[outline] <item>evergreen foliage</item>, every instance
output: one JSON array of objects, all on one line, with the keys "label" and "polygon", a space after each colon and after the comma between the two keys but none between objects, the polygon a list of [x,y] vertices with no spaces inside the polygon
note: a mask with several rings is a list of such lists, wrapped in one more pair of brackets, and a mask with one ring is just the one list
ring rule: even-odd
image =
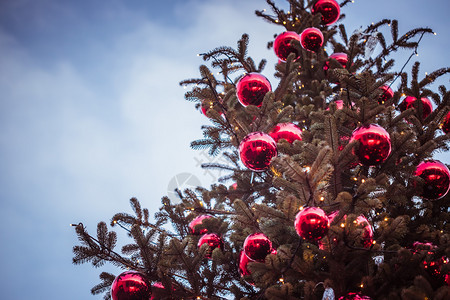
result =
[{"label": "evergreen foliage", "polygon": [[[327,26],[321,25],[321,14],[312,15],[310,9],[315,1],[289,0],[290,9],[287,13],[270,0],[266,0],[273,12],[256,11],[256,15],[277,26],[300,33],[307,27],[317,27],[323,32],[325,45],[335,52],[345,52],[349,59],[344,69],[338,61],[332,60],[326,76],[323,66],[329,55],[323,48],[316,53],[304,50],[299,43],[293,44],[301,54],[297,61],[292,53],[286,61],[275,65],[275,75],[279,80],[278,86],[266,95],[261,106],[241,106],[236,96],[236,83],[244,73],[264,71],[265,59],[258,64],[248,55],[249,35],[243,34],[236,47],[220,47],[200,55],[210,66],[200,65],[200,77],[183,81],[180,85],[193,87],[186,94],[186,99],[197,103],[212,102],[207,113],[212,125],[202,127],[204,138],[191,143],[193,149],[208,148],[211,155],[222,154],[230,164],[204,164],[205,168],[222,169],[229,173],[208,189],[199,187],[195,190],[177,191],[181,201],[177,205],[164,196],[160,210],[154,214],[154,222],[149,222],[150,210],[141,208],[137,198],[130,201],[134,214],[118,213],[111,220],[110,227],[120,226],[128,231],[131,243],[122,247],[120,254],[114,250],[117,240],[116,233],[109,230],[105,222],[98,223],[97,238],[90,236],[82,224],[75,226],[81,245],[74,247],[74,264],[91,262],[97,268],[108,261],[123,269],[132,269],[144,273],[151,282],[161,282],[165,287],[167,299],[322,299],[317,293],[319,283],[331,278],[336,296],[342,296],[349,292],[359,292],[374,299],[450,299],[450,288],[444,280],[450,269],[450,229],[449,194],[440,200],[430,201],[417,197],[424,181],[413,175],[417,165],[437,152],[449,150],[450,134],[443,134],[439,127],[450,109],[450,93],[444,85],[435,92],[429,86],[439,77],[449,74],[449,67],[419,77],[419,61],[413,64],[409,73],[395,63],[391,55],[398,50],[414,54],[423,36],[434,33],[430,28],[417,28],[404,33],[399,32],[397,21],[385,19],[349,35],[343,24]],[[266,172],[253,172],[240,165],[238,149],[240,142],[247,134],[257,131],[269,132],[277,123],[292,122],[303,128],[302,140],[289,143],[284,140],[278,142],[278,154]],[[353,153],[358,146],[358,141],[348,142],[355,127],[377,123],[389,132],[393,151],[382,164],[370,167],[358,164],[358,159]],[[295,230],[294,221],[299,208],[318,206],[328,213],[339,211],[331,224],[328,236],[320,243],[300,239]],[[248,268],[251,274],[241,277],[239,271],[239,258],[245,238],[254,232],[263,232],[272,242],[278,253],[267,255],[265,262],[250,262]],[[203,221],[201,227],[220,235],[224,241],[224,249],[214,249],[211,259],[205,258],[208,246],[196,247],[200,236],[191,234],[188,224],[201,213],[214,216]],[[397,108],[404,95],[429,98],[435,105],[433,112],[423,120],[421,101],[414,107],[400,113]],[[357,238],[364,229],[355,219],[363,214],[374,228],[374,243],[365,248]],[[99,275],[102,282],[92,289],[93,294],[105,293],[105,300],[110,298],[109,287],[116,276],[104,272]],[[393,84],[396,78],[399,84],[392,99],[380,105],[381,86]],[[445,258],[438,275],[430,272],[423,266]],[[431,243],[436,247],[414,249],[414,242]],[[345,106],[339,110],[333,100],[342,99]],[[375,43],[381,44],[381,51],[372,56]],[[237,183],[237,188],[227,187],[226,182]],[[345,0],[340,3],[342,9],[351,1]]]}]

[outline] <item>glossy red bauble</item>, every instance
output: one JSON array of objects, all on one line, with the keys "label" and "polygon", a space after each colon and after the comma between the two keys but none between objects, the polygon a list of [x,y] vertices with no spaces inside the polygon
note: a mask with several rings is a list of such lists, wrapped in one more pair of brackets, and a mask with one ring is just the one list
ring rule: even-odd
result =
[{"label": "glossy red bauble", "polygon": [[319,29],[312,27],[308,28],[307,28],[301,33],[300,38],[300,42],[302,46],[305,50],[317,52],[322,46],[324,41],[324,38],[322,33]]},{"label": "glossy red bauble", "polygon": [[294,225],[297,232],[299,236],[305,239],[310,240],[318,240],[324,237],[328,232],[330,225],[329,219],[325,213],[321,208],[315,207],[310,207],[300,211],[296,216]]},{"label": "glossy red bauble", "polygon": [[[411,96],[407,96],[399,105],[398,107],[401,112],[402,112],[410,108],[414,108],[417,109],[418,107],[417,98]],[[422,108],[422,120],[426,119],[431,113],[433,109],[432,106],[431,101],[427,98],[423,97],[421,98]]]},{"label": "glossy red bauble", "polygon": [[274,50],[276,55],[280,60],[284,62],[286,61],[289,54],[294,53],[296,58],[294,59],[298,59],[300,56],[300,50],[296,48],[292,45],[292,41],[296,40],[300,42],[300,37],[298,33],[291,31],[286,31],[277,36],[274,42]]},{"label": "glossy red bauble", "polygon": [[371,298],[367,296],[362,295],[358,293],[349,293],[344,296],[340,297],[339,300],[371,300]]},{"label": "glossy red bauble", "polygon": [[240,102],[243,106],[253,105],[257,106],[261,106],[263,100],[266,93],[272,90],[271,85],[267,78],[262,75],[258,73],[248,73],[239,80],[236,86],[237,97]]},{"label": "glossy red bauble", "polygon": [[339,19],[340,15],[340,7],[338,3],[334,0],[318,0],[313,6],[311,10],[313,14],[320,13],[322,14],[322,23],[325,25],[330,25],[334,23]]},{"label": "glossy red bauble", "polygon": [[330,67],[330,59],[334,59],[340,63],[343,68],[347,68],[346,67],[348,61],[348,57],[346,53],[334,53],[330,55],[328,60],[324,63],[323,69],[325,73],[326,76],[327,74],[327,72]]},{"label": "glossy red bauble", "polygon": [[[362,231],[356,234],[358,235],[354,236],[351,236],[352,239],[358,242],[365,248],[370,248],[373,244],[373,229],[366,217],[363,215],[359,215],[354,221],[357,228],[362,228]],[[331,224],[336,216],[339,214],[339,211],[335,211],[329,215],[328,216],[330,223]],[[344,215],[343,217],[344,223],[347,218],[347,215]]]},{"label": "glossy red bauble", "polygon": [[198,244],[199,249],[203,244],[207,244],[209,247],[209,249],[205,257],[210,258],[212,257],[212,251],[217,248],[222,249],[223,249],[223,242],[220,236],[214,233],[210,233],[204,235],[199,239]]},{"label": "glossy red bauble", "polygon": [[355,148],[355,154],[359,159],[360,163],[367,166],[373,166],[381,164],[391,153],[391,143],[389,133],[385,129],[380,126],[375,124],[371,124],[371,125],[359,127],[353,133],[350,142],[357,140],[359,141],[359,148],[356,150]]},{"label": "glossy red bauble", "polygon": [[201,225],[205,219],[211,218],[211,216],[207,215],[202,215],[198,216],[189,223],[189,227],[190,229],[192,234],[197,235],[204,234],[208,232],[208,229],[204,228],[202,229],[198,229],[194,228],[198,225]]},{"label": "glossy red bauble", "polygon": [[241,251],[240,253],[239,268],[240,275],[243,276],[249,275],[251,274],[249,270],[247,268],[248,263],[251,262],[251,261],[244,252],[245,251]]},{"label": "glossy red bauble", "polygon": [[278,123],[269,133],[269,135],[278,143],[279,140],[284,139],[288,142],[292,144],[295,140],[302,140],[302,132],[300,128],[296,125],[292,123]]},{"label": "glossy red bauble", "polygon": [[262,233],[255,233],[250,235],[245,239],[243,247],[244,248],[244,252],[249,259],[254,261],[258,261],[260,262],[264,261],[266,256],[271,253],[272,249],[272,243],[267,236]]},{"label": "glossy red bauble", "polygon": [[117,276],[113,282],[111,286],[111,296],[112,300],[148,300],[151,295],[151,286],[149,282],[145,276],[141,273],[134,271],[126,271]]},{"label": "glossy red bauble", "polygon": [[385,85],[384,85],[379,88],[381,91],[382,89],[382,94],[379,96],[378,101],[379,104],[383,104],[389,100],[393,98],[394,93],[392,89],[389,86]]},{"label": "glossy red bauble", "polygon": [[277,148],[276,143],[273,138],[269,135],[265,133],[261,132],[254,132],[247,135],[241,142],[239,148],[239,152],[242,163],[248,168],[254,171],[264,171],[269,167],[271,159],[277,155]]},{"label": "glossy red bauble", "polygon": [[450,172],[446,165],[439,161],[435,160],[429,160],[420,163],[417,167],[414,175],[421,177],[425,181],[423,187],[421,195],[424,198],[431,200],[435,200],[439,199],[443,197],[448,193],[450,186]]},{"label": "glossy red bauble", "polygon": [[450,133],[450,112],[449,112],[444,119],[442,125],[441,123],[441,128],[443,131],[443,132],[447,134]]},{"label": "glossy red bauble", "polygon": [[223,115],[223,113],[218,106],[218,105],[215,106],[211,103],[213,102],[207,102],[203,104],[202,103],[201,108],[202,114],[206,116],[207,117],[209,117],[207,113],[207,111],[214,108],[217,111],[222,115]]}]

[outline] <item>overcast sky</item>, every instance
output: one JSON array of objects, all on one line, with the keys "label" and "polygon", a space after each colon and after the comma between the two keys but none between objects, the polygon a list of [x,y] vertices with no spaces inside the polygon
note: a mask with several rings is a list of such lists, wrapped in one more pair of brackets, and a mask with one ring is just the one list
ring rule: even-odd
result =
[{"label": "overcast sky", "polygon": [[[185,91],[177,84],[181,80],[198,76],[198,66],[204,62],[196,54],[223,45],[235,46],[242,33],[250,33],[250,53],[257,61],[266,57],[269,62],[264,73],[271,79],[276,58],[265,46],[283,28],[270,25],[254,15],[254,10],[268,8],[263,0],[154,1],[150,0],[69,1],[65,0],[0,0],[0,163],[2,170],[0,174],[0,264],[2,268],[0,275],[1,298],[11,300],[40,299],[102,299],[90,295],[90,288],[99,282],[98,275],[103,269],[119,274],[115,268],[94,269],[91,265],[72,266],[72,246],[78,243],[70,223],[83,222],[93,234],[96,230],[96,223],[101,220],[109,221],[115,212],[130,211],[128,201],[129,197],[138,197],[144,207],[156,212],[172,178],[181,172],[193,173],[204,186],[209,185],[216,177],[198,168],[198,163],[207,161],[207,156],[188,148],[191,141],[202,137],[200,126],[209,122],[183,96]],[[419,48],[419,60],[423,61],[421,73],[449,65],[448,1],[389,0],[369,1],[357,0],[344,10],[348,32],[383,18],[398,18],[402,33],[414,26],[429,26],[438,32],[436,36],[425,36]],[[397,63],[399,69],[411,52],[404,52]],[[450,159],[447,154],[439,156],[449,164]],[[449,86],[447,77],[440,82]]]}]

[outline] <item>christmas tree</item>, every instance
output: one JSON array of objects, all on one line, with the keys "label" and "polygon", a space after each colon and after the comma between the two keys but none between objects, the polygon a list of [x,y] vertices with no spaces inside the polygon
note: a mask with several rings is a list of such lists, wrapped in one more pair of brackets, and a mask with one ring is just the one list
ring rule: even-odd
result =
[{"label": "christmas tree", "polygon": [[[399,33],[397,21],[385,19],[349,34],[341,21],[346,17],[340,12],[350,1],[321,0],[315,1],[289,0],[290,11],[281,10],[272,0],[266,0],[272,11],[256,11],[256,15],[281,28],[282,33],[267,43],[279,60],[275,67],[276,87],[263,75],[266,60],[257,63],[246,53],[250,37],[244,33],[235,48],[224,46],[199,55],[209,64],[200,66],[200,77],[183,81],[180,85],[190,87],[185,97],[207,116],[212,125],[202,127],[204,138],[191,143],[193,149],[208,149],[210,155],[224,155],[229,164],[205,163],[204,168],[226,170],[227,174],[209,188],[176,191],[181,201],[175,203],[164,196],[159,211],[153,215],[134,198],[130,201],[134,214],[118,213],[111,218],[110,226],[125,229],[132,241],[116,251],[117,236],[104,221],[98,224],[96,238],[81,224],[73,224],[81,244],[74,247],[74,264],[90,262],[96,267],[108,262],[121,268],[120,274],[100,273],[101,282],[92,289],[93,294],[105,293],[105,299],[321,299],[323,294],[342,299],[450,299],[450,247],[449,202],[450,174],[447,165],[432,158],[437,151],[448,151],[450,136],[450,93],[441,85],[437,93],[429,88],[437,78],[449,73],[450,68],[443,68],[419,77],[419,62],[408,65],[423,37],[434,32],[428,28],[416,28],[404,33]],[[404,64],[397,65],[392,56],[399,51],[411,54]],[[381,51],[373,51],[378,43]]]}]

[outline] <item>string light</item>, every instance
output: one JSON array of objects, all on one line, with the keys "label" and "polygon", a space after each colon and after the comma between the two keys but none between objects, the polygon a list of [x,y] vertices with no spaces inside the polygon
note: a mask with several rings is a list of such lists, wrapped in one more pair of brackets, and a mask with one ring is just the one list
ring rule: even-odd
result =
[{"label": "string light", "polygon": [[308,166],[305,168],[306,172],[308,172],[312,169]]},{"label": "string light", "polygon": [[322,197],[324,196],[320,197],[320,201],[324,201],[324,197]]},{"label": "string light", "polygon": [[437,33],[435,32],[432,33],[435,35],[437,35]]},{"label": "string light", "polygon": [[345,223],[341,223],[340,227],[341,226],[343,229],[345,227]]},{"label": "string light", "polygon": [[301,205],[299,208],[300,211],[304,209],[303,205],[302,207]]}]

